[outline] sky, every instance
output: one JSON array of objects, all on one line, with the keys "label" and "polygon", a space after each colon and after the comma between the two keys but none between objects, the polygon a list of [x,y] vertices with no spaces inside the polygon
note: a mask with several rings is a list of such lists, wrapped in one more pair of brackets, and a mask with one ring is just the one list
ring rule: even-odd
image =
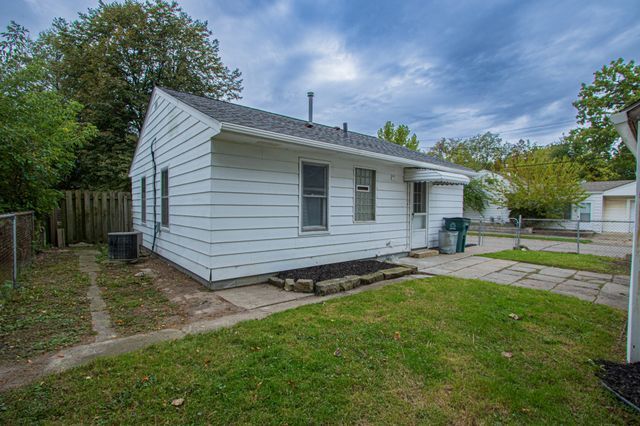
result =
[{"label": "sky", "polygon": [[[575,126],[575,110],[571,103],[577,98],[581,83],[591,83],[595,71],[618,57],[637,61],[640,55],[640,5],[637,0],[623,1],[543,1],[463,1],[340,1],[242,0],[224,1],[182,0],[178,2],[192,18],[207,21],[214,37],[219,40],[222,59],[229,68],[240,68],[244,79],[241,104],[304,119],[307,115],[307,91],[314,91],[314,122],[331,125],[349,124],[349,129],[372,135],[387,121],[406,124],[416,133],[424,150],[443,137],[467,137],[488,131],[497,132],[506,140],[514,142],[521,138],[544,144],[556,141]],[[27,27],[34,35],[49,27],[55,16],[71,20],[88,8],[97,6],[97,0],[3,0],[0,4],[0,25],[5,28],[11,19]]]}]

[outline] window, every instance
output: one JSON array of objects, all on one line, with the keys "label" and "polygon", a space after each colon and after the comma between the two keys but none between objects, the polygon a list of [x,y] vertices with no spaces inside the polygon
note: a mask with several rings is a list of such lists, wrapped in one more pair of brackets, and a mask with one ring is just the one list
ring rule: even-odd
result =
[{"label": "window", "polygon": [[302,231],[324,231],[328,229],[327,221],[328,211],[328,173],[329,169],[328,165],[308,162],[301,162],[301,174],[302,222],[301,220]]},{"label": "window", "polygon": [[426,213],[426,194],[427,182],[414,182],[413,189],[413,213]]},{"label": "window", "polygon": [[375,221],[376,188],[376,174],[375,170],[356,168],[355,171],[355,221]]},{"label": "window", "polygon": [[166,168],[161,170],[161,223],[163,227],[169,227],[169,182],[168,169]]},{"label": "window", "polygon": [[590,222],[591,220],[591,203],[583,203],[580,205],[579,212],[579,217],[580,221],[585,222]]},{"label": "window", "polygon": [[141,201],[141,219],[142,223],[146,223],[146,177],[142,177],[140,181]]}]

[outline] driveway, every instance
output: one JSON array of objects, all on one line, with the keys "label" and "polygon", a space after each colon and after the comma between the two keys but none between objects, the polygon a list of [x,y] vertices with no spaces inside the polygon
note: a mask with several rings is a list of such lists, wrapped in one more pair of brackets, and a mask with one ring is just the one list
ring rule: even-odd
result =
[{"label": "driveway", "polygon": [[[579,298],[586,301],[603,304],[620,309],[626,309],[628,304],[629,284],[629,276],[606,274],[551,267],[520,262],[487,258],[472,253],[482,254],[482,247],[471,247],[468,253],[460,253],[453,255],[440,255],[423,259],[405,258],[399,259],[403,263],[414,265],[418,267],[419,272],[432,275],[441,275],[472,279],[481,279],[499,284],[543,290]],[[489,251],[489,246],[484,245],[484,249]]]}]

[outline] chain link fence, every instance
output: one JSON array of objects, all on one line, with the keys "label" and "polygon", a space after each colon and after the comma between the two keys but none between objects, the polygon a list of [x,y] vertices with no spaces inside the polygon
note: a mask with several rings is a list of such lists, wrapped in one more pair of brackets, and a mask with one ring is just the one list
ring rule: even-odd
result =
[{"label": "chain link fence", "polygon": [[35,230],[35,220],[33,212],[21,212],[0,215],[0,284],[5,285],[8,283],[16,288],[19,274],[22,269],[31,262],[34,252]]},{"label": "chain link fence", "polygon": [[495,239],[511,239],[513,248],[524,247],[531,250],[536,250],[585,254],[592,254],[625,259],[631,255],[634,225],[632,221],[591,221],[552,219],[524,218],[518,217],[503,221],[493,221],[473,220],[470,227],[470,236],[466,241],[480,245],[493,244],[499,245],[503,241]]}]

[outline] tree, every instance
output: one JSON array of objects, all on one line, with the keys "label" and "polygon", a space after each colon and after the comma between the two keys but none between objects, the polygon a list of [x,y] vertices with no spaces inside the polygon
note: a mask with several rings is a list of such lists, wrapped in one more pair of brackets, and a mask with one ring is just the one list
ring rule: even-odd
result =
[{"label": "tree", "polygon": [[471,168],[477,171],[482,170],[498,171],[509,155],[526,152],[533,149],[533,144],[527,140],[521,140],[516,144],[504,142],[498,134],[487,132],[467,139],[455,138],[441,138],[427,153],[438,158]]},{"label": "tree", "polygon": [[377,134],[379,138],[405,147],[412,150],[417,151],[419,150],[419,142],[415,133],[410,136],[411,131],[407,125],[401,124],[396,128],[394,124],[390,121],[387,121],[383,127],[378,130]]},{"label": "tree", "polygon": [[463,204],[466,210],[468,208],[479,213],[483,213],[491,199],[486,186],[483,180],[478,178],[473,178],[468,184],[464,186],[463,193]]},{"label": "tree", "polygon": [[72,169],[75,163],[75,151],[93,136],[95,129],[90,125],[78,124],[77,116],[82,107],[79,103],[67,100],[49,86],[46,64],[33,56],[33,45],[25,28],[13,22],[1,36],[0,47],[0,140],[0,211],[34,210],[38,213],[47,212],[57,205],[59,194],[56,188]]},{"label": "tree", "polygon": [[587,196],[580,184],[580,169],[579,165],[567,158],[554,158],[551,151],[546,148],[537,148],[524,154],[509,156],[502,173],[508,183],[495,184],[496,192],[502,197],[496,197],[497,201],[502,199],[501,205],[510,209],[513,215],[521,215],[528,218],[562,218],[567,208],[583,201]]},{"label": "tree", "polygon": [[582,84],[577,100],[573,104],[577,111],[577,122],[581,127],[572,130],[558,145],[558,155],[568,157],[584,165],[582,177],[589,180],[635,179],[635,160],[619,137],[609,118],[611,114],[640,98],[640,66],[632,60],[627,63],[620,57],[594,73],[594,81],[590,84]]},{"label": "tree", "polygon": [[238,99],[242,88],[241,72],[226,67],[220,58],[218,40],[213,38],[206,22],[194,20],[181,10],[177,3],[161,0],[142,2],[127,0],[121,3],[99,3],[98,7],[80,15],[78,19],[70,23],[60,19],[55,20],[52,28],[41,37],[43,55],[49,60],[54,84],[58,86],[63,94],[83,104],[82,120],[95,124],[99,131],[98,136],[80,151],[78,164],[70,185],[91,188],[125,189],[129,187],[128,171],[138,135],[141,128],[152,89],[156,85],[226,100]]}]

